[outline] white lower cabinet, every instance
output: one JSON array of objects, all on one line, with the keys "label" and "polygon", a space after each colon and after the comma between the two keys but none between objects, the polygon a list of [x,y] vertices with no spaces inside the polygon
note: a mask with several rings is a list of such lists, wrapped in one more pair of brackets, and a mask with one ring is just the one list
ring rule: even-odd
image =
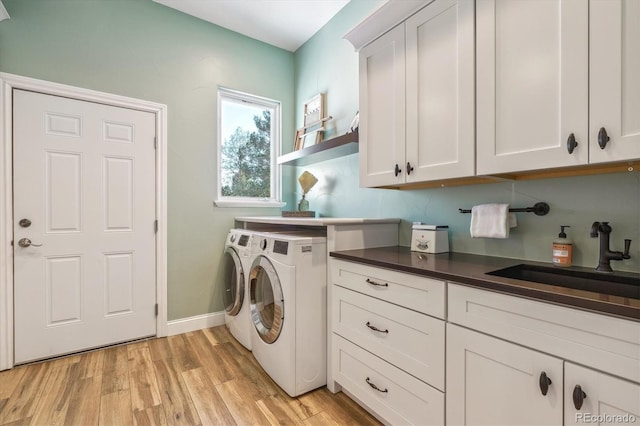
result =
[{"label": "white lower cabinet", "polygon": [[446,413],[448,425],[554,425],[623,424],[640,425],[640,385],[614,376],[585,367],[471,330],[447,324],[447,398]]},{"label": "white lower cabinet", "polygon": [[331,356],[330,379],[355,398],[377,417],[390,424],[445,425],[445,324],[444,320],[446,284],[442,281],[360,264],[335,260],[331,264]]},{"label": "white lower cabinet", "polygon": [[460,285],[447,283],[448,311],[446,361],[446,407],[447,425],[525,425],[640,424],[640,322],[622,319]]},{"label": "white lower cabinet", "polygon": [[563,416],[563,394],[562,390],[563,368],[563,360],[545,354],[450,324],[447,324],[447,403],[446,412],[448,425],[503,425],[507,426],[530,425],[561,425]]},{"label": "white lower cabinet", "polygon": [[444,357],[445,325],[444,321],[346,289],[336,286],[333,291],[335,303],[333,304],[334,332],[348,340],[375,353],[380,357],[395,365],[399,365],[410,374],[442,391],[445,384]]},{"label": "white lower cabinet", "polygon": [[594,370],[565,361],[565,369],[564,404],[565,408],[564,425],[608,424],[640,425],[640,385]]},{"label": "white lower cabinet", "polygon": [[334,379],[339,382],[342,388],[354,396],[379,417],[390,424],[399,425],[411,424],[416,425],[444,425],[444,393],[433,388],[393,365],[339,336],[335,336],[333,348]]},{"label": "white lower cabinet", "polygon": [[640,322],[562,306],[354,262],[332,259],[330,266],[330,285],[331,349],[328,383],[330,390],[343,389],[377,417],[388,424],[492,426],[611,424],[640,424]]}]

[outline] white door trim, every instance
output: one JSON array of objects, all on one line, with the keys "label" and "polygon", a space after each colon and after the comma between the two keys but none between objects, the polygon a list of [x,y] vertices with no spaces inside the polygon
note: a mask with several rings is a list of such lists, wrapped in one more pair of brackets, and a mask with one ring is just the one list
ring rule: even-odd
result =
[{"label": "white door trim", "polygon": [[13,184],[12,143],[13,103],[12,92],[14,88],[98,103],[119,107],[129,108],[154,113],[156,117],[156,132],[158,146],[156,152],[156,217],[158,221],[158,229],[156,241],[156,300],[158,304],[158,312],[156,332],[159,337],[167,335],[167,148],[167,105],[55,83],[0,72],[0,152],[2,153],[0,165],[0,272],[0,328],[0,371],[14,366],[14,317],[13,306],[14,302],[13,285],[14,280],[13,261]]}]

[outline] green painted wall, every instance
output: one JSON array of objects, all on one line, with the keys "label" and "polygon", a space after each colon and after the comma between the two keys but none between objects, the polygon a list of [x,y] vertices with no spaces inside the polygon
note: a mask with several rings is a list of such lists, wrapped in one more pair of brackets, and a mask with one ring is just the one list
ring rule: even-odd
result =
[{"label": "green painted wall", "polygon": [[[307,195],[311,209],[327,216],[397,217],[402,219],[400,243],[409,246],[412,221],[436,224],[448,224],[450,228],[451,247],[453,251],[551,262],[551,241],[558,235],[560,225],[571,225],[567,235],[574,239],[574,264],[596,267],[598,257],[598,240],[588,237],[592,221],[610,221],[612,226],[611,243],[612,250],[622,250],[624,238],[632,238],[632,259],[621,262],[612,262],[614,270],[640,271],[640,172],[593,176],[491,184],[426,190],[400,191],[359,188],[358,167],[358,153],[301,168],[294,168],[294,178],[307,169],[321,180]],[[372,8],[372,2],[365,0],[352,0],[332,21],[296,52],[296,111],[300,112],[304,101],[318,92],[326,92],[329,114],[335,117],[335,132],[340,135],[346,131],[354,112],[358,109],[357,86],[357,56],[352,46],[341,37],[365,17]],[[547,201],[552,211],[544,217],[523,213],[518,214],[518,227],[512,230],[510,239],[472,239],[469,235],[470,215],[459,214],[458,209],[484,203],[510,203],[518,208],[532,205],[538,201]],[[302,118],[299,112],[296,116],[296,124],[300,125]],[[297,193],[288,196],[299,198]]]},{"label": "green painted wall", "polygon": [[[0,71],[157,102],[168,105],[168,316],[170,320],[223,310],[219,272],[226,232],[234,225],[234,216],[278,214],[278,209],[214,208],[217,175],[216,154],[217,86],[220,85],[282,101],[283,135],[293,134],[293,90],[294,64],[293,54],[218,27],[148,0],[3,0],[11,19],[0,22]],[[285,175],[284,182],[290,184],[293,179]]]}]

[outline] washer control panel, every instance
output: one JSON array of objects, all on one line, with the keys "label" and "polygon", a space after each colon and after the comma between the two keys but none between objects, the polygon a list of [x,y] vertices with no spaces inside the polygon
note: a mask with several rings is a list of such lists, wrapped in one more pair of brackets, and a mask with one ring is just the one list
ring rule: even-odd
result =
[{"label": "washer control panel", "polygon": [[288,251],[288,245],[289,243],[285,241],[274,240],[273,252],[278,254],[287,255]]}]

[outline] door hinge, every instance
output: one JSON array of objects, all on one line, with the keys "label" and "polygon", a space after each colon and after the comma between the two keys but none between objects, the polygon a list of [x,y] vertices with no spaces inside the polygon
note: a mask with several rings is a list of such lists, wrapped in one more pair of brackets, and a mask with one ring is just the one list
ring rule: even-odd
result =
[{"label": "door hinge", "polygon": [[154,232],[157,233],[158,231],[158,220],[155,220],[154,223]]},{"label": "door hinge", "polygon": [[158,316],[159,314],[159,305],[157,302],[155,305],[155,316]]},{"label": "door hinge", "polygon": [[154,136],[154,149],[157,149],[158,146],[157,137]]}]

